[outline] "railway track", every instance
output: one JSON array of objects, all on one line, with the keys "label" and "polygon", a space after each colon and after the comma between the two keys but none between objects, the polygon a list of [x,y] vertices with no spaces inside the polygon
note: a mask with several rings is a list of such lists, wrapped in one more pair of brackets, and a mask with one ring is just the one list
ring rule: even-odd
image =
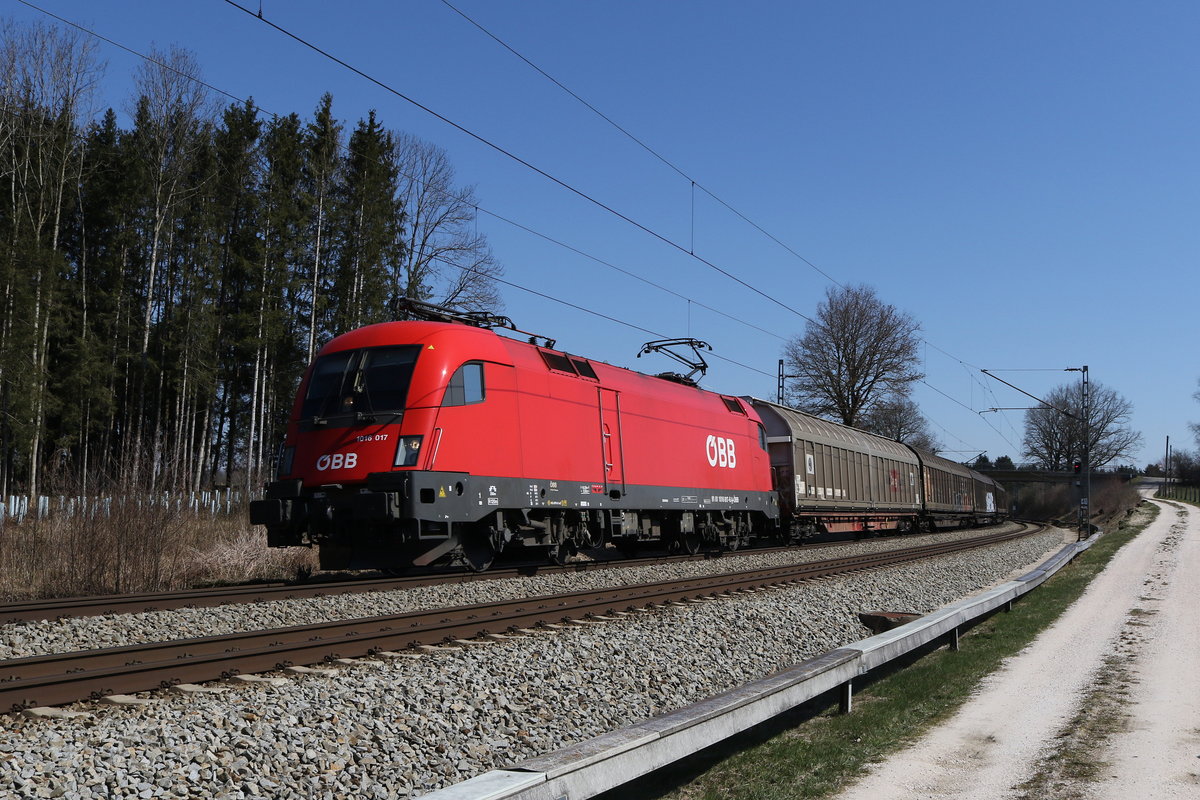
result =
[{"label": "railway track", "polygon": [[[438,584],[502,579],[526,576],[581,572],[591,570],[704,560],[748,554],[760,554],[797,549],[793,547],[771,547],[733,553],[711,552],[685,555],[570,562],[564,565],[544,564],[525,564],[479,572],[463,571],[427,572],[415,575],[335,581],[281,582],[157,592],[38,600],[0,604],[0,624],[63,618],[146,612],[192,607],[213,607],[232,604],[255,603],[315,597],[403,590]],[[832,545],[820,544],[812,547],[827,547]]]},{"label": "railway track", "polygon": [[709,576],[475,605],[286,628],[0,661],[0,710],[17,710],[166,687],[367,655],[575,621],[607,619],[647,607],[687,601],[898,564],[1000,543],[1041,531],[1041,526],[1023,525],[1023,530],[814,562]]},{"label": "railway track", "polygon": [[824,542],[800,546],[768,547],[734,551],[708,551],[690,555],[659,556],[571,562],[564,565],[544,564],[524,564],[492,569],[482,573],[461,570],[423,573],[414,575],[334,581],[279,582],[158,592],[35,600],[0,604],[0,624],[114,614],[148,612],[190,607],[204,607],[351,594],[402,590],[437,584],[579,572],[592,570],[728,558],[777,552],[836,547],[844,542]]}]

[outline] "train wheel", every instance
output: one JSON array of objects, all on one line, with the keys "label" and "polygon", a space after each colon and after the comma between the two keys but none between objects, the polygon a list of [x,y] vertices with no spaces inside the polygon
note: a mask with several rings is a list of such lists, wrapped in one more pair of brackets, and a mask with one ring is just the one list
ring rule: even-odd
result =
[{"label": "train wheel", "polygon": [[702,535],[698,532],[684,533],[680,535],[679,539],[683,552],[692,555],[696,554],[699,550],[702,542]]},{"label": "train wheel", "polygon": [[463,559],[469,570],[476,572],[482,572],[488,569],[494,561],[496,550],[489,535],[477,533],[473,533],[464,538],[462,545]]}]

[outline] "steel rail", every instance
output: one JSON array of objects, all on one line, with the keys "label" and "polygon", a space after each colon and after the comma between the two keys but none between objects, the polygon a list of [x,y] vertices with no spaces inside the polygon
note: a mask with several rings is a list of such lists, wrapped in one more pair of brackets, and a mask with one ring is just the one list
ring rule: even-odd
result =
[{"label": "steel rail", "polygon": [[268,630],[25,658],[0,662],[0,709],[17,710],[34,706],[56,705],[108,695],[165,688],[178,683],[194,683],[308,664],[463,639],[625,611],[886,566],[997,544],[1034,533],[1035,529],[807,563],[692,578],[409,613]]},{"label": "steel rail", "polygon": [[[211,607],[233,604],[249,604],[304,598],[403,590],[438,584],[488,580],[679,562],[705,560],[796,550],[796,546],[747,549],[734,551],[703,551],[696,554],[570,562],[564,565],[546,564],[525,564],[482,572],[456,571],[426,572],[412,575],[337,581],[269,582],[240,586],[212,587],[169,591],[20,601],[0,605],[0,624],[114,614],[149,612],[194,607]],[[816,548],[834,546],[841,542],[803,545]]]},{"label": "steel rail", "polygon": [[247,604],[316,597],[404,590],[430,585],[542,575],[736,557],[802,549],[821,549],[847,544],[841,540],[796,546],[776,546],[729,551],[705,550],[695,554],[672,555],[571,562],[563,565],[547,564],[524,564],[490,570],[480,573],[461,570],[445,570],[409,575],[336,581],[268,582],[237,586],[211,587],[168,591],[32,600],[0,604],[0,624],[114,614],[149,612],[191,607],[211,607],[230,604]]}]

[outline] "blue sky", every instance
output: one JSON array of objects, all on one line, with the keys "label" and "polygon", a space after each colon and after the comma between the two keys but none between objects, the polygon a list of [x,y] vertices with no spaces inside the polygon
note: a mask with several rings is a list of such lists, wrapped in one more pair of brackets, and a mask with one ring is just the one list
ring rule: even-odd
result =
[{"label": "blue sky", "polygon": [[[186,2],[38,0],[37,5],[139,51],[175,44],[194,51],[209,83],[273,112],[311,115],[322,92],[332,92],[335,112],[350,125],[374,108],[386,126],[416,134],[447,149],[462,183],[475,185],[480,207],[671,289],[663,292],[483,213],[479,221],[510,281],[669,337],[695,335],[715,348],[705,386],[722,392],[772,397],[783,340],[801,332],[831,283],[866,283],[923,324],[925,381],[913,395],[952,457],[1021,455],[1022,411],[979,414],[984,408],[1028,406],[1028,399],[981,374],[980,369],[1058,369],[1088,364],[1092,380],[1117,390],[1134,404],[1133,427],[1145,435],[1137,464],[1161,460],[1165,441],[1193,448],[1187,422],[1200,420],[1195,314],[1200,246],[1200,5],[1192,3],[1014,2],[999,4],[948,2],[493,2],[453,0],[454,5],[665,157],[687,178],[625,137],[437,0],[329,3],[312,0],[261,0],[263,15],[678,245],[647,234],[286,37],[222,0]],[[634,358],[647,333],[508,287],[505,310],[520,327],[554,337],[563,349],[646,371],[671,368],[670,362]],[[129,103],[135,57],[102,43],[108,66],[102,101],[121,110]],[[1047,371],[998,373],[1036,395],[1072,375]],[[820,269],[777,245],[692,185],[693,179]],[[774,304],[687,255],[689,250],[782,302]],[[0,12],[16,19],[48,19],[17,0],[3,0]]]}]

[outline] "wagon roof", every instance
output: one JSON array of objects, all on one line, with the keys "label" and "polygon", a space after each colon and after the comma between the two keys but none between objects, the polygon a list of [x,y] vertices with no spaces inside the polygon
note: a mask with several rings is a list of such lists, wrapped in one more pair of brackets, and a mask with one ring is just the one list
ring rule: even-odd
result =
[{"label": "wagon roof", "polygon": [[755,398],[743,398],[750,402],[761,415],[769,436],[789,435],[793,438],[854,450],[899,461],[916,464],[918,459],[909,447],[901,443],[876,434],[845,426],[790,408]]}]

